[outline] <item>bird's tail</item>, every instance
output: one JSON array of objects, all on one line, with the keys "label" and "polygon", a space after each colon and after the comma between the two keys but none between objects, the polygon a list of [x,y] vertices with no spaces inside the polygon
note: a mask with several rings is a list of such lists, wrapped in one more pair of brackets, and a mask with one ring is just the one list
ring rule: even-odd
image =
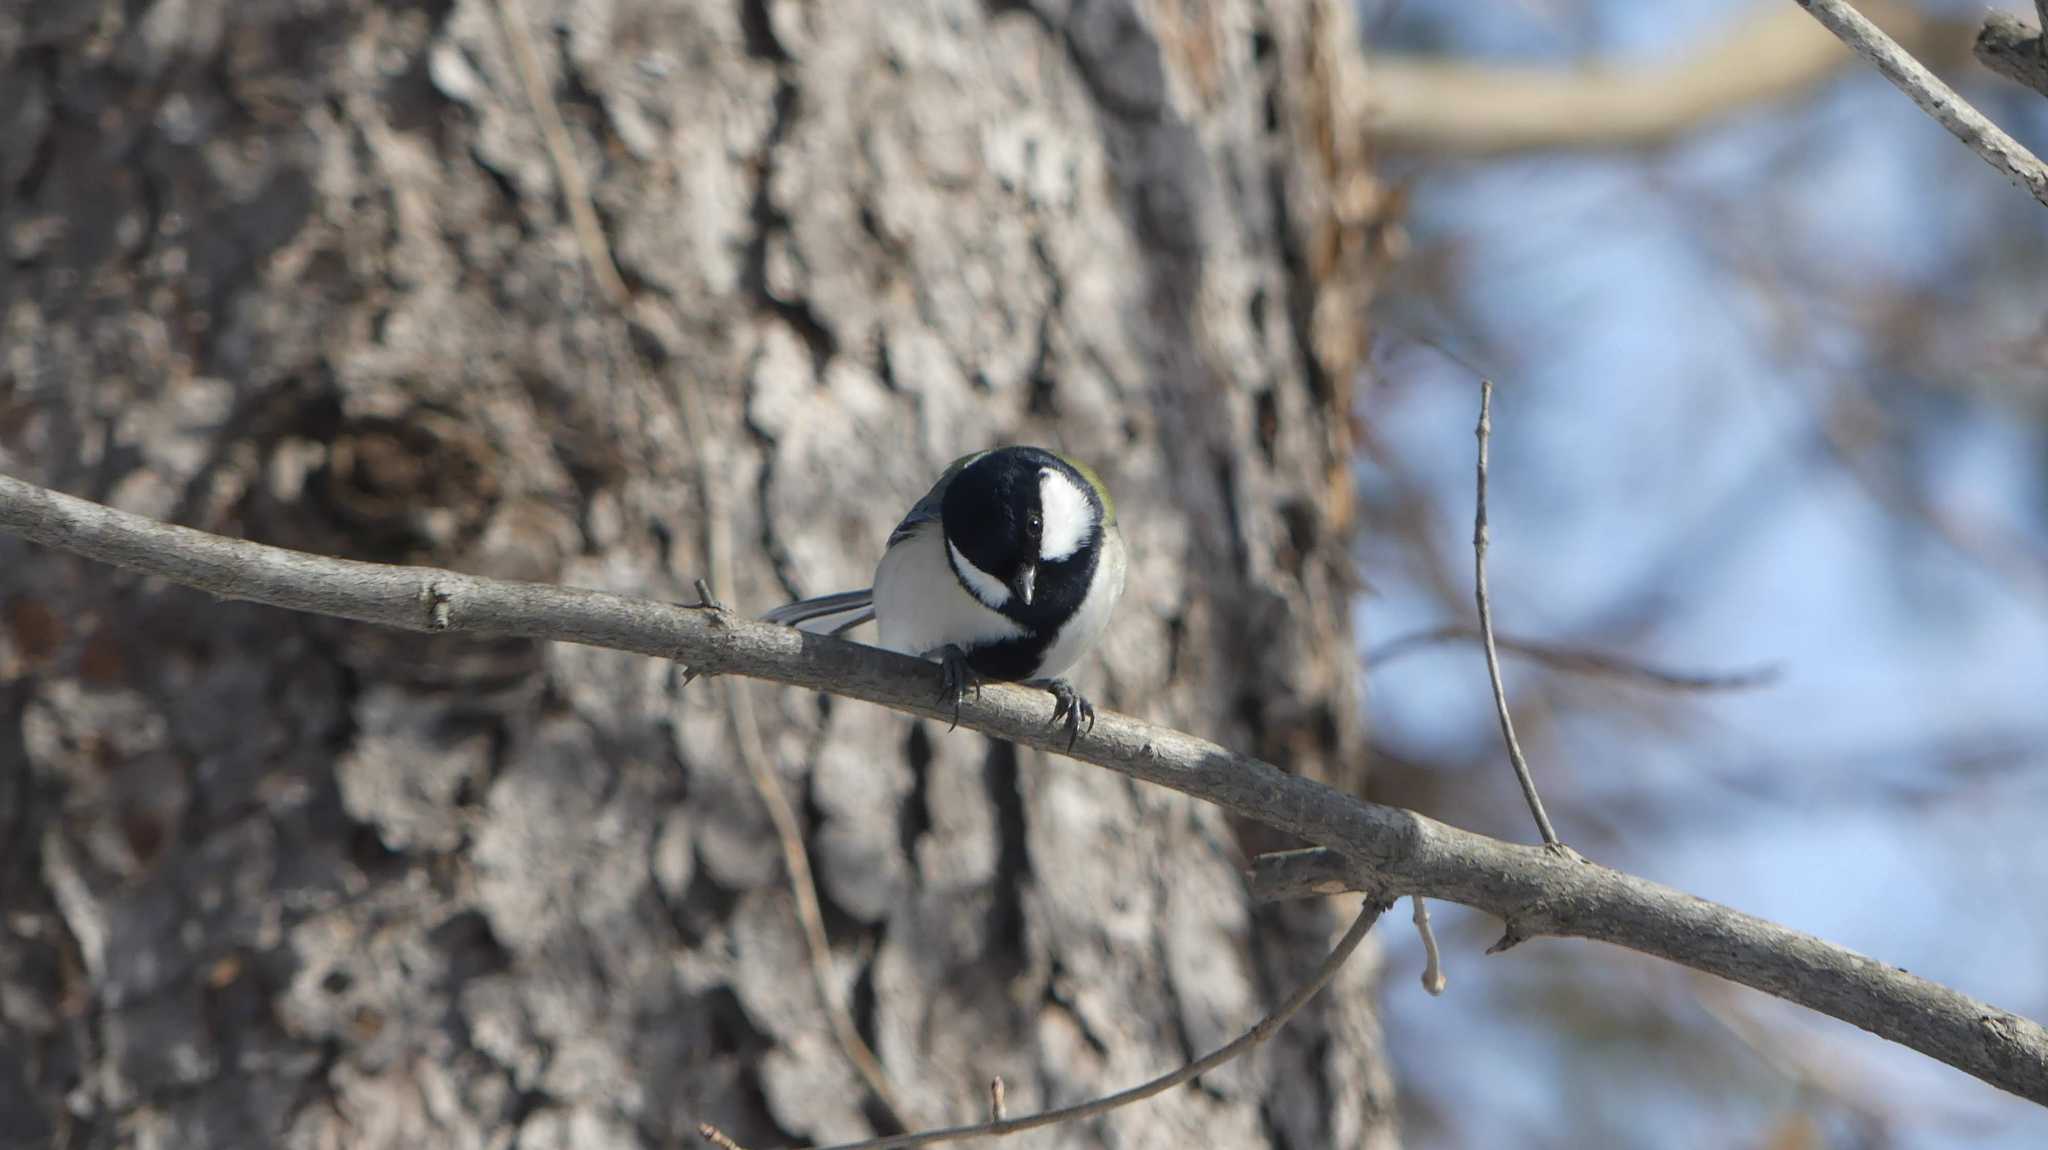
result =
[{"label": "bird's tail", "polygon": [[874,618],[872,589],[861,589],[800,600],[774,609],[760,617],[763,621],[836,636]]}]

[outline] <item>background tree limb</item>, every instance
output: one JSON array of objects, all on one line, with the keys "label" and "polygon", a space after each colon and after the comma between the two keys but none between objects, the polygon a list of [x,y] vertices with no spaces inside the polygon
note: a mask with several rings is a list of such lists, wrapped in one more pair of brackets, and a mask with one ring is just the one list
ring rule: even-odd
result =
[{"label": "background tree limb", "polygon": [[[1630,875],[1449,827],[1411,812],[1370,804],[1191,735],[1105,711],[1069,757],[1181,791],[1308,840],[1344,857],[1341,870],[1324,856],[1295,855],[1278,866],[1325,866],[1319,884],[1353,885],[1383,900],[1411,894],[1461,903],[1500,916],[1508,926],[1500,947],[1545,934],[1596,939],[1664,958],[1821,1011],[1928,1055],[2021,1097],[2048,1106],[2048,1031],[2037,1023],[1825,941]],[[686,660],[708,672],[743,674],[881,704],[908,713],[939,719],[937,669],[921,660],[740,618],[728,613],[558,586],[489,580],[448,571],[335,560],[174,527],[0,476],[0,531],[218,595],[412,630],[547,639]],[[993,685],[962,708],[961,723],[996,738],[1059,751],[1065,738],[1050,721],[1051,696],[1022,686]],[[1285,885],[1262,880],[1256,888],[1269,892]]]},{"label": "background tree limb", "polygon": [[[2029,24],[2021,17],[2002,11],[1988,13],[1974,45],[1975,56],[1985,67],[2048,97],[2048,38],[2044,38],[2042,25]],[[2037,7],[2044,10],[2043,24],[2048,26],[2048,0],[2037,0]]]},{"label": "background tree limb", "polygon": [[[1727,31],[1678,59],[1659,59],[1621,65],[1513,67],[1454,63],[1439,59],[1388,53],[1371,56],[1367,69],[1369,129],[1380,146],[1473,158],[1521,152],[1657,147],[1724,119],[1803,94],[1839,73],[1855,57],[1843,44],[1800,13],[1771,2],[1735,19]],[[1974,24],[1936,18],[1908,4],[1883,0],[1866,5],[1869,16],[1906,48],[1940,71],[1969,61]]]}]

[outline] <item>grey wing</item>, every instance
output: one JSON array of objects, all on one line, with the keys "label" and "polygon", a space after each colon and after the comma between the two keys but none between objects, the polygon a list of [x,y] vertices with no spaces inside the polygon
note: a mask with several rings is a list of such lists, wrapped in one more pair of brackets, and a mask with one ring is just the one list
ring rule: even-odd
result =
[{"label": "grey wing", "polygon": [[933,486],[910,510],[888,537],[887,546],[892,547],[907,539],[923,526],[940,520],[944,497],[952,481],[965,466],[988,452],[982,451],[962,456],[947,467]]},{"label": "grey wing", "polygon": [[[775,609],[761,616],[763,621],[837,635],[875,618],[872,588],[801,600]],[[891,548],[913,536],[921,527],[939,521],[945,493],[953,479],[966,465],[987,452],[975,452],[961,457],[948,466],[934,485],[910,510],[889,535],[886,547]]]},{"label": "grey wing", "polygon": [[871,589],[861,589],[797,601],[772,610],[761,616],[762,621],[838,636],[874,617]]},{"label": "grey wing", "polygon": [[885,547],[892,548],[911,537],[920,528],[927,524],[939,522],[946,480],[942,480],[940,484],[913,506],[903,519],[892,531]]}]

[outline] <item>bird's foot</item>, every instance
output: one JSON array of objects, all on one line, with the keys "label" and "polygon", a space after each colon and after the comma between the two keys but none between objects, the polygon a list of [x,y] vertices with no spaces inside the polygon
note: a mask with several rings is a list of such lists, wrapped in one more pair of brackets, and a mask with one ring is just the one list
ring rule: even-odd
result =
[{"label": "bird's foot", "polygon": [[956,645],[950,645],[938,651],[942,672],[942,684],[938,699],[941,704],[950,703],[953,711],[953,719],[949,730],[957,729],[962,701],[970,689],[979,699],[983,678],[969,665],[967,652]]},{"label": "bird's foot", "polygon": [[1096,720],[1096,708],[1062,679],[1031,680],[1029,685],[1039,686],[1054,695],[1055,705],[1050,725],[1063,725],[1068,735],[1067,750],[1071,753],[1084,724],[1091,732]]}]

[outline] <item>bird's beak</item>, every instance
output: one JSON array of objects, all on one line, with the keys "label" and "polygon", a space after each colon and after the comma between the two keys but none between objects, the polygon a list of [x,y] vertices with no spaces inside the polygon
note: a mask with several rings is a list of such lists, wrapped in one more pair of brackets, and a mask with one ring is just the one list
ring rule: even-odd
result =
[{"label": "bird's beak", "polygon": [[1035,588],[1036,564],[1026,563],[1020,567],[1012,579],[1010,585],[1012,592],[1027,606],[1031,605]]}]

